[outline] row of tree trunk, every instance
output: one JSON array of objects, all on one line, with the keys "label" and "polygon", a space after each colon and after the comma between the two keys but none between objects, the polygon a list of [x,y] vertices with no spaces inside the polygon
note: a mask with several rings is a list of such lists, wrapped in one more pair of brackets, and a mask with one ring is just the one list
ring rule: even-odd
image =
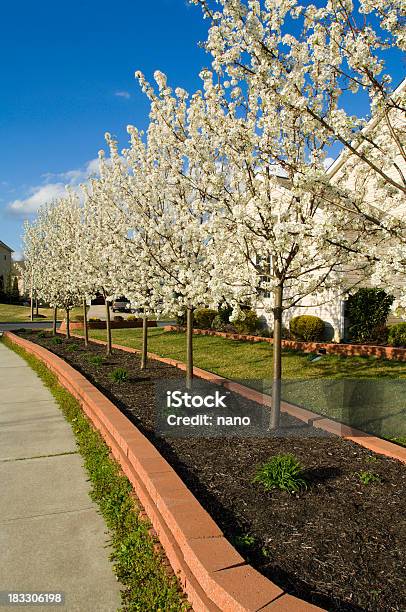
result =
[{"label": "row of tree trunk", "polygon": [[[282,288],[275,291],[274,318],[273,351],[273,366],[272,405],[271,421],[270,425],[271,429],[277,429],[280,424],[281,392],[282,365],[281,358],[282,323]],[[188,307],[186,314],[186,388],[191,390],[193,382],[193,332],[194,308]],[[141,361],[141,370],[147,369],[148,355],[148,316],[143,314]],[[112,341],[110,307],[110,302],[105,299],[106,309],[106,350],[107,356],[112,355]],[[85,347],[89,342],[87,310],[86,300],[83,300],[83,316],[84,338]],[[66,336],[69,340],[71,336],[70,329],[70,309],[66,309]],[[55,336],[57,332],[57,308],[54,308],[53,333]]]}]

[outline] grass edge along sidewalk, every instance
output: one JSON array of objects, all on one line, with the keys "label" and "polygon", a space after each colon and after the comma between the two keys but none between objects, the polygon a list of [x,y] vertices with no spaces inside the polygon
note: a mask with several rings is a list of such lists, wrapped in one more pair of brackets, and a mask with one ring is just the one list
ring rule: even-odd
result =
[{"label": "grass edge along sidewalk", "polygon": [[124,588],[121,592],[123,611],[162,610],[172,612],[189,609],[178,580],[164,563],[164,556],[158,551],[157,540],[150,534],[151,526],[134,498],[132,484],[121,472],[118,463],[111,457],[109,449],[98,432],[93,428],[84,414],[78,401],[65,389],[59,383],[56,376],[39,360],[3,337],[2,342],[10,349],[22,357],[37,374],[54,397],[65,418],[71,426],[91,484],[90,496],[98,506],[110,533],[112,550],[111,559],[116,576]]}]

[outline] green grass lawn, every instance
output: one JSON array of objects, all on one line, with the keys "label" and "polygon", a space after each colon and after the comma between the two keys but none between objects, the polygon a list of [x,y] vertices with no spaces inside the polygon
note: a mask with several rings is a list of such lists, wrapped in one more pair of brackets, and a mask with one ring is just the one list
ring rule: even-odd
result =
[{"label": "green grass lawn", "polygon": [[[386,438],[406,438],[406,363],[366,357],[325,356],[315,363],[311,363],[309,355],[295,351],[283,351],[283,399]],[[195,365],[230,379],[240,381],[249,386],[270,392],[272,369],[272,345],[266,342],[254,343],[230,340],[214,336],[196,336],[194,338],[194,359]],[[163,356],[185,361],[186,356],[185,333],[166,332],[161,328],[151,328],[149,332],[149,351]],[[141,349],[141,329],[121,329],[112,331],[114,343]],[[105,339],[105,330],[91,330],[91,338]]]},{"label": "green grass lawn", "polygon": [[[30,307],[16,305],[0,304],[0,322],[25,322],[30,321]],[[38,318],[33,317],[35,321],[48,320],[53,320],[53,308],[39,308],[39,315],[45,315],[45,320],[42,316]],[[72,319],[77,315],[82,313],[82,307],[72,309],[71,314]],[[58,319],[63,319],[65,315],[64,310],[58,310]]]}]

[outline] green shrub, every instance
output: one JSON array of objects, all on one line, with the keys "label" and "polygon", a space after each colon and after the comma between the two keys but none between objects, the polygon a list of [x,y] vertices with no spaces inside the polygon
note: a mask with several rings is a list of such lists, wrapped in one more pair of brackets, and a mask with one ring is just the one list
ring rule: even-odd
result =
[{"label": "green shrub", "polygon": [[226,305],[223,304],[222,306],[218,308],[218,314],[220,321],[221,321],[225,324],[229,324],[230,322],[230,317],[234,309],[230,306]]},{"label": "green shrub", "polygon": [[325,325],[323,320],[316,316],[310,315],[301,315],[290,319],[290,332],[294,339],[301,341],[319,341],[323,339]]},{"label": "green shrub", "polygon": [[217,331],[224,331],[226,324],[222,319],[220,315],[221,314],[217,314],[213,319],[211,326],[211,328]]},{"label": "green shrub", "polygon": [[388,343],[390,346],[401,347],[406,347],[406,322],[402,322],[389,327],[388,336]]},{"label": "green shrub", "polygon": [[84,315],[80,314],[74,317],[74,321],[78,322],[82,322],[83,324],[84,320]]},{"label": "green shrub", "polygon": [[56,336],[51,339],[52,344],[57,345],[59,345],[63,343],[63,339],[61,337],[57,336]]},{"label": "green shrub", "polygon": [[373,288],[362,288],[349,298],[346,307],[346,312],[349,322],[349,333],[351,338],[360,342],[370,342],[376,340],[377,336],[385,325],[392,305],[395,298],[381,289]]},{"label": "green shrub", "polygon": [[90,355],[87,356],[87,360],[91,363],[97,366],[102,365],[104,362],[104,358],[102,357],[103,356],[90,354]]},{"label": "green shrub", "polygon": [[252,310],[243,310],[239,316],[237,320],[233,321],[233,325],[239,334],[246,334],[251,335],[255,333],[257,329],[261,327],[260,321],[256,313]]},{"label": "green shrub", "polygon": [[260,329],[258,329],[255,331],[255,335],[261,337],[265,338],[269,338],[273,337],[272,329],[271,331],[268,327],[264,327]]},{"label": "green shrub", "polygon": [[249,534],[245,534],[241,536],[235,536],[233,539],[233,543],[236,547],[240,548],[245,549],[251,548],[256,542],[256,537]]},{"label": "green shrub", "polygon": [[381,482],[381,480],[380,476],[370,471],[362,471],[356,473],[362,483],[362,484],[367,485],[372,483],[376,483]]},{"label": "green shrub", "polygon": [[47,338],[49,335],[49,333],[44,331],[42,331],[37,334],[38,339],[39,338]]},{"label": "green shrub", "polygon": [[131,315],[127,317],[127,321],[135,321],[139,319],[140,318],[134,315]]},{"label": "green shrub", "polygon": [[101,319],[96,317],[93,317],[89,318],[89,321],[92,322],[97,322],[101,321]]},{"label": "green shrub", "polygon": [[208,308],[200,308],[195,311],[194,316],[194,327],[198,329],[207,329],[211,328],[212,323],[214,319],[218,314],[216,310]]},{"label": "green shrub", "polygon": [[252,482],[261,484],[266,491],[269,491],[276,488],[286,491],[292,492],[296,492],[303,488],[307,488],[307,483],[303,475],[303,469],[299,461],[291,454],[280,454],[273,457],[259,468]]},{"label": "green shrub", "polygon": [[110,373],[110,378],[115,382],[119,383],[126,382],[128,379],[128,371],[122,368],[117,368]]},{"label": "green shrub", "polygon": [[77,343],[72,343],[67,345],[66,346],[66,351],[73,352],[78,350],[79,346]]},{"label": "green shrub", "polygon": [[120,315],[115,315],[113,318],[113,320],[118,322],[120,321],[124,321],[124,317]]}]

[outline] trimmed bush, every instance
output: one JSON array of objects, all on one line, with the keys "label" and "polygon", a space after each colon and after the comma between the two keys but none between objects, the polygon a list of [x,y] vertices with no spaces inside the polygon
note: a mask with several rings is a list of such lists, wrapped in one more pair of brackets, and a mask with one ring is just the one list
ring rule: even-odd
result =
[{"label": "trimmed bush", "polygon": [[77,322],[82,322],[83,324],[84,320],[84,315],[79,315],[81,314],[74,316],[74,321]]},{"label": "trimmed bush", "polygon": [[224,329],[227,324],[223,321],[220,315],[221,314],[219,314],[214,317],[214,318],[211,325],[211,328],[217,331],[225,331],[225,329]]},{"label": "trimmed bush", "polygon": [[139,319],[140,318],[134,315],[131,315],[127,317],[127,321],[135,321]]},{"label": "trimmed bush", "polygon": [[358,290],[355,294],[348,299],[346,312],[349,322],[349,331],[351,339],[360,342],[372,342],[377,340],[382,329],[385,325],[393,303],[394,297],[381,289],[373,288],[363,288]]},{"label": "trimmed bush", "polygon": [[237,320],[233,321],[233,325],[238,333],[240,334],[255,335],[256,330],[261,329],[261,322],[255,312],[251,310],[243,310]]},{"label": "trimmed bush", "polygon": [[213,329],[220,332],[237,333],[236,329],[232,324],[224,322],[221,317],[220,315],[216,315],[216,316],[213,320],[211,327]]},{"label": "trimmed bush", "polygon": [[233,307],[226,305],[224,305],[218,308],[218,314],[220,321],[221,321],[225,324],[229,324],[230,322],[230,317],[233,311]]},{"label": "trimmed bush", "polygon": [[196,310],[194,314],[194,327],[198,329],[210,329],[212,325],[213,320],[218,314],[216,310],[208,308],[202,308]]},{"label": "trimmed bush", "polygon": [[402,323],[395,324],[389,327],[388,336],[388,345],[396,347],[406,347],[406,322],[400,322]]},{"label": "trimmed bush", "polygon": [[89,317],[89,322],[99,322],[102,320],[99,318],[95,317],[91,317],[90,319]]},{"label": "trimmed bush", "polygon": [[301,315],[291,319],[289,324],[290,326],[290,332],[294,339],[301,341],[322,341],[325,328],[325,325],[323,320],[316,316],[310,315]]},{"label": "trimmed bush", "polygon": [[118,322],[123,321],[124,321],[124,317],[120,315],[115,315],[113,318],[113,320]]}]

